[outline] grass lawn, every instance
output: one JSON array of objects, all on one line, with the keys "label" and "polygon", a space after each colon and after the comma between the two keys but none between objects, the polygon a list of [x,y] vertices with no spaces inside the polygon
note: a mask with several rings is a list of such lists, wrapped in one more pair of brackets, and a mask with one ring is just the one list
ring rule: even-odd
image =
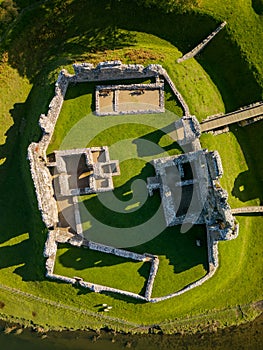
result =
[{"label": "grass lawn", "polygon": [[[41,133],[37,123],[40,114],[46,112],[54,91],[54,83],[60,69],[65,67],[72,72],[71,63],[78,61],[98,62],[109,59],[120,59],[128,63],[159,63],[163,65],[189,105],[191,111],[200,120],[211,114],[231,110],[262,98],[263,77],[262,64],[262,17],[255,12],[251,1],[228,0],[223,2],[204,0],[194,11],[183,14],[162,14],[154,8],[146,10],[127,1],[118,2],[73,0],[46,2],[24,11],[7,33],[1,43],[0,82],[0,160],[0,216],[0,286],[1,316],[15,319],[28,324],[33,323],[52,328],[99,328],[109,325],[114,329],[146,331],[141,325],[160,324],[163,330],[169,332],[181,329],[200,328],[209,322],[218,321],[221,326],[241,323],[254,317],[261,312],[253,307],[254,302],[262,299],[262,216],[239,216],[240,234],[236,240],[219,243],[220,266],[214,277],[199,287],[176,298],[156,304],[141,303],[130,299],[97,294],[61,283],[48,281],[45,277],[43,251],[46,233],[39,214],[26,155],[28,143],[39,140]],[[49,151],[64,147],[101,144],[109,144],[112,159],[125,155],[121,162],[122,176],[114,178],[118,203],[123,211],[129,211],[131,221],[124,225],[140,224],[146,214],[150,216],[150,200],[157,208],[159,199],[154,197],[144,203],[142,198],[136,201],[131,192],[131,181],[134,175],[139,179],[151,174],[150,158],[180,152],[167,133],[175,115],[181,116],[182,111],[166,90],[166,106],[172,113],[166,113],[156,120],[156,115],[104,118],[105,130],[95,123],[99,119],[90,113],[94,104],[91,87],[84,84],[69,88]],[[221,183],[228,191],[230,204],[234,207],[262,204],[262,122],[243,128],[233,126],[228,134],[216,136],[202,135],[202,146],[219,152],[223,161],[224,173]],[[191,280],[203,275],[206,270],[206,253],[203,246],[199,251],[194,245],[195,237],[203,234],[202,228],[196,226],[187,234],[183,235],[169,228],[148,242],[143,242],[133,248],[140,252],[148,251],[160,255],[160,267],[153,293],[157,296],[180,288]],[[229,24],[196,58],[177,65],[176,59],[193,47],[224,20]],[[100,209],[102,205],[95,196],[83,201],[102,219]],[[96,304],[107,303],[113,306],[109,318],[98,313]],[[143,277],[134,266],[130,273],[137,277],[139,290],[143,285]],[[109,212],[103,219],[108,225],[113,213]],[[138,201],[141,217],[134,214]],[[68,254],[63,246],[60,258]],[[72,128],[70,144],[66,136]],[[139,155],[140,160],[134,161],[133,154]],[[119,227],[123,220],[119,215]],[[20,8],[27,5],[25,0]],[[144,147],[150,142],[151,148]]]},{"label": "grass lawn", "polygon": [[150,269],[150,263],[145,263],[123,258],[110,254],[103,253],[83,248],[79,248],[65,245],[62,245],[58,248],[54,273],[70,277],[79,276],[85,281],[120,289],[143,295],[145,291]]},{"label": "grass lawn", "polygon": [[[202,277],[207,273],[207,258],[206,235],[204,227],[195,227],[186,234],[181,234],[179,228],[169,228],[153,240],[130,249],[131,250],[142,254],[146,252],[158,255],[160,262],[157,276],[154,283],[153,293],[153,297],[157,297],[178,291],[189,284]],[[149,273],[150,264],[132,261],[111,255],[85,249],[60,244],[57,254],[54,273],[70,277],[78,276],[87,281],[121,289],[137,293],[143,293]],[[200,239],[203,243],[201,248],[196,246],[196,239]]]}]

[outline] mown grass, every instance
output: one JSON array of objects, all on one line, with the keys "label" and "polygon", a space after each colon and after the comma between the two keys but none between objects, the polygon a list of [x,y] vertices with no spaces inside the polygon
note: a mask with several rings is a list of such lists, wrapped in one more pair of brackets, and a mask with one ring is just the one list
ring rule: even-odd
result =
[{"label": "mown grass", "polygon": [[[207,257],[206,234],[203,226],[193,228],[186,234],[181,234],[179,228],[171,228],[167,229],[157,237],[146,243],[129,249],[142,254],[145,252],[158,255],[160,260],[158,274],[154,282],[153,297],[160,297],[178,291],[193,282],[204,276],[207,272]],[[149,271],[150,265],[132,261],[127,259],[79,248],[64,246],[58,248],[55,269],[55,273],[70,277],[78,276],[87,281],[134,292],[137,293],[144,293]],[[196,247],[196,239],[200,239],[202,243],[202,247]]]},{"label": "mown grass", "polygon": [[[235,108],[262,98],[262,18],[254,13],[250,1],[202,1],[203,5],[194,12],[183,15],[170,14],[162,15],[153,9],[146,12],[141,8],[134,8],[133,3],[110,3],[104,0],[99,3],[95,1],[52,2],[26,12],[6,36],[5,42],[1,44],[1,52],[8,51],[9,61],[5,62],[7,75],[1,74],[1,81],[3,101],[0,105],[1,117],[1,135],[8,134],[2,139],[1,158],[7,158],[1,169],[0,271],[1,283],[35,295],[96,313],[96,316],[53,306],[1,289],[1,300],[5,305],[0,311],[6,315],[52,327],[84,328],[88,325],[96,329],[110,324],[114,328],[128,330],[134,326],[101,318],[94,306],[103,302],[113,305],[111,316],[143,324],[161,323],[164,330],[169,331],[180,328],[180,322],[173,324],[174,320],[205,314],[200,320],[200,325],[217,319],[222,326],[242,322],[253,317],[259,312],[248,305],[262,298],[262,217],[239,217],[240,235],[236,240],[219,244],[220,266],[215,276],[202,286],[172,300],[158,304],[137,304],[130,300],[91,293],[63,284],[47,281],[44,275],[44,259],[42,255],[46,234],[38,210],[26,156],[27,145],[33,140],[38,140],[41,134],[37,124],[40,113],[46,112],[48,104],[53,95],[55,78],[61,67],[66,67],[74,61],[115,59],[120,58],[127,62],[155,62],[163,64],[188,103],[192,112],[201,119],[207,115]],[[209,135],[202,138],[203,145],[211,149],[218,149],[222,157],[225,174],[222,179],[222,185],[228,189],[231,206],[238,206],[262,202],[261,134],[261,123],[242,129],[231,129],[231,133],[213,138]],[[190,60],[181,65],[175,63],[181,52],[185,53],[212,30],[225,18],[229,26],[196,58],[205,70],[194,60]],[[54,147],[58,147],[73,123],[61,117],[58,126],[63,136],[54,140]],[[164,265],[172,273],[173,268],[165,257]],[[75,114],[71,110],[70,117],[78,119],[79,108]],[[13,75],[12,88],[8,90],[9,83],[5,84]],[[102,38],[106,32],[110,37],[109,43]],[[236,310],[238,305],[245,311],[243,315]],[[22,117],[26,121],[19,134]],[[79,104],[85,109],[85,102]],[[25,102],[18,106],[16,102]],[[9,112],[15,106],[13,114]],[[3,169],[7,176],[2,176]]]},{"label": "mown grass", "polygon": [[86,281],[124,290],[143,295],[145,291],[146,284],[148,279],[150,268],[150,263],[146,263],[123,258],[109,254],[86,249],[82,248],[70,247],[63,245],[58,248],[54,273],[70,277],[78,276],[82,278]]}]

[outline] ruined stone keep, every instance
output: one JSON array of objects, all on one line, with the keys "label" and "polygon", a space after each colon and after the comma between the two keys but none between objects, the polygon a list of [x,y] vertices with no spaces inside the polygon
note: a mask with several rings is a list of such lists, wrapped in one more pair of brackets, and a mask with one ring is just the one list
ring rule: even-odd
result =
[{"label": "ruined stone keep", "polygon": [[[117,60],[112,62],[102,62],[95,67],[90,63],[74,64],[74,76],[62,69],[58,77],[55,88],[55,95],[50,103],[48,113],[40,115],[39,124],[43,132],[40,142],[29,144],[28,156],[39,208],[44,223],[49,231],[44,252],[46,259],[46,277],[87,288],[95,292],[106,292],[116,293],[146,301],[157,302],[179,295],[203,283],[214,274],[218,265],[217,241],[235,238],[238,233],[238,225],[234,220],[227,202],[227,192],[222,189],[219,183],[223,170],[219,155],[216,151],[210,152],[201,148],[199,138],[201,133],[199,124],[196,118],[190,114],[188,106],[163,67],[153,64],[146,67],[139,65],[126,65]],[[178,156],[155,159],[153,163],[157,176],[148,179],[148,189],[150,196],[154,190],[160,191],[167,226],[177,225],[185,222],[205,224],[207,229],[207,239],[209,270],[206,276],[177,292],[157,298],[152,298],[152,287],[158,270],[159,258],[151,254],[138,254],[86,240],[82,234],[82,227],[78,204],[78,196],[113,189],[112,176],[120,174],[118,160],[110,160],[107,146],[59,151],[48,157],[46,152],[52,136],[69,84],[76,84],[82,82],[99,82],[94,92],[96,99],[96,115],[112,115],[130,113],[155,113],[164,111],[164,82],[168,84],[181,105],[185,115],[174,124],[178,144],[186,151]],[[61,242],[124,257],[139,261],[147,261],[152,263],[144,295],[137,294],[84,281],[79,278],[70,278],[54,274],[54,269],[57,247]],[[141,79],[152,78],[156,82],[152,84],[115,85],[108,82],[115,80]],[[72,212],[72,224],[64,223],[60,213],[65,209],[65,205],[69,205]]]}]

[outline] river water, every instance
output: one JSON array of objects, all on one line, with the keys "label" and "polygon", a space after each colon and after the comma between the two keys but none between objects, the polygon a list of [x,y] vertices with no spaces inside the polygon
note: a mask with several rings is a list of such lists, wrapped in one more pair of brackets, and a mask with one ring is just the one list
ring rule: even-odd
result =
[{"label": "river water", "polygon": [[9,334],[4,333],[5,324],[1,323],[0,344],[0,349],[7,350],[69,350],[121,350],[125,349],[144,350],[172,350],[177,349],[192,350],[204,350],[208,349],[219,350],[237,349],[254,350],[263,350],[263,314],[251,323],[244,324],[238,327],[232,327],[212,333],[207,333],[191,335],[162,335],[158,334],[152,335],[130,335],[114,334],[103,332],[99,335],[94,332],[85,332],[81,331],[73,332],[48,332],[47,336],[26,329],[20,334],[15,334],[15,331]]}]

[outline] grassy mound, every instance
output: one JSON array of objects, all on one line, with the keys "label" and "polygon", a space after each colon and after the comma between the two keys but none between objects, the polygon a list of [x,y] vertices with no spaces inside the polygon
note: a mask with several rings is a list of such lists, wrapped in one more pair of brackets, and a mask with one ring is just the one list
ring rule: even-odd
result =
[{"label": "grassy mound", "polygon": [[[97,328],[109,325],[116,329],[146,331],[140,326],[159,323],[166,332],[176,329],[201,326],[214,320],[221,326],[243,322],[254,317],[259,311],[253,308],[253,303],[262,297],[262,217],[240,217],[240,235],[236,240],[219,244],[220,266],[215,276],[203,285],[177,298],[158,304],[143,304],[107,295],[99,295],[64,284],[47,281],[44,275],[44,259],[42,255],[46,234],[38,210],[26,156],[27,145],[33,140],[38,141],[41,133],[37,123],[40,114],[46,112],[54,90],[54,82],[60,69],[65,67],[69,69],[73,61],[90,61],[95,63],[107,59],[119,59],[128,63],[159,63],[163,65],[189,105],[191,112],[201,119],[211,114],[230,110],[261,99],[263,83],[262,60],[262,18],[256,14],[250,1],[233,1],[203,0],[201,5],[182,15],[174,12],[161,14],[154,8],[136,7],[129,1],[56,1],[30,5],[25,1],[19,1],[18,7],[24,8],[23,13],[6,29],[0,44],[2,53],[0,87],[1,136],[0,155],[0,188],[1,192],[0,211],[0,300],[4,306],[1,310],[2,315],[54,328]],[[263,170],[260,162],[262,145],[262,122],[243,128],[234,126],[228,134],[215,137],[203,135],[201,140],[204,147],[219,150],[225,172],[221,184],[228,190],[230,204],[235,207],[262,203],[262,182]],[[161,255],[160,272],[167,271],[166,279],[156,280],[155,295],[159,295],[164,288],[179,288],[195,275],[202,275],[206,269],[204,251],[199,252],[200,256],[193,254],[193,244],[196,234],[202,235],[196,228],[187,235],[180,236],[170,229],[147,244],[137,247],[138,251],[149,251]],[[58,149],[70,128],[91,110],[92,103],[91,93],[80,93],[85,87],[77,86],[67,95],[50,150]],[[193,47],[216,27],[224,19],[229,24],[198,57],[177,65],[176,59]],[[114,305],[109,318],[97,312],[96,304],[105,303]],[[180,107],[167,97],[166,107],[180,116]],[[96,141],[110,142],[107,135],[102,133]],[[166,146],[169,152],[169,141],[164,138],[160,147]],[[132,175],[127,172],[127,179],[121,180],[126,183]],[[152,133],[154,129],[147,129],[143,134]],[[191,269],[193,260],[198,272]],[[189,273],[186,278],[181,271]]]}]

